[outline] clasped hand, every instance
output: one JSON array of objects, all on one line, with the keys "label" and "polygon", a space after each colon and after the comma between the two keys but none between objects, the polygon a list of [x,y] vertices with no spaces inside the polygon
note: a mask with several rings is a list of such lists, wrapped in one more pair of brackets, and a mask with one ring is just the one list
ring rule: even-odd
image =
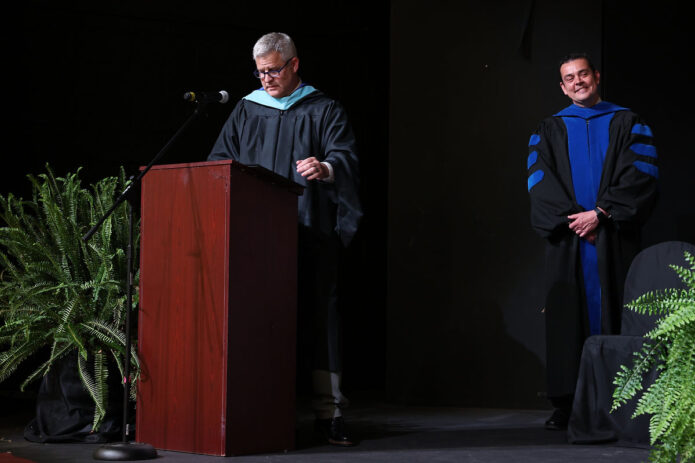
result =
[{"label": "clasped hand", "polygon": [[599,220],[595,211],[591,210],[570,215],[567,217],[570,221],[569,228],[581,238],[585,239],[592,244],[595,243],[596,237],[596,229],[599,224]]}]

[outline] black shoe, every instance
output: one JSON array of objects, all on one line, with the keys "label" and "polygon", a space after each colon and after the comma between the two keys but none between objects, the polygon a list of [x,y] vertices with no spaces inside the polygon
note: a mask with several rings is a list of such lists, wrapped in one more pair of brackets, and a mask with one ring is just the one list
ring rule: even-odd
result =
[{"label": "black shoe", "polygon": [[356,445],[354,441],[347,434],[344,421],[342,416],[330,419],[317,419],[315,423],[316,429],[320,434],[323,439],[327,440],[328,443],[332,445],[347,447]]},{"label": "black shoe", "polygon": [[551,416],[545,423],[545,428],[548,430],[566,430],[567,428],[570,415],[570,412],[564,409],[556,408]]}]

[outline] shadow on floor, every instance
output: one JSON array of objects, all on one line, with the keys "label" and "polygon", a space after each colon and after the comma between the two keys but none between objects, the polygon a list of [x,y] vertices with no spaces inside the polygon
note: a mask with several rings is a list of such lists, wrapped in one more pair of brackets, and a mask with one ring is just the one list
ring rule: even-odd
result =
[{"label": "shadow on floor", "polygon": [[[232,457],[234,463],[277,462],[386,463],[425,462],[546,463],[631,463],[647,461],[649,451],[610,445],[568,445],[564,432],[546,431],[543,426],[548,410],[515,410],[471,409],[444,407],[409,407],[357,400],[346,414],[349,429],[360,441],[358,446],[346,449],[333,447],[315,439],[312,414],[302,403],[298,404],[296,449],[283,453]],[[93,461],[92,455],[99,444],[34,444],[23,439],[23,429],[33,415],[33,402],[17,400],[3,408],[0,423],[0,463],[15,463],[17,457],[37,463],[69,463]],[[220,457],[159,450],[157,461],[202,463],[221,462]]]}]

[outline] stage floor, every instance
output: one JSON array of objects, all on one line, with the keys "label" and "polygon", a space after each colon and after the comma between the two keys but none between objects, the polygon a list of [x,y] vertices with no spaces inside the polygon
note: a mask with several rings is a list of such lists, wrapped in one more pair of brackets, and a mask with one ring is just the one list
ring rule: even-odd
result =
[{"label": "stage floor", "polygon": [[[293,463],[297,462],[364,463],[444,462],[517,463],[572,463],[576,462],[599,463],[635,463],[648,461],[648,450],[621,446],[616,444],[588,445],[569,445],[564,432],[546,431],[542,425],[549,415],[549,410],[476,409],[467,408],[398,406],[371,399],[351,397],[352,405],[345,414],[349,428],[360,441],[360,445],[350,448],[338,448],[315,441],[313,431],[313,419],[306,404],[300,403],[297,424],[297,449],[286,453],[228,457],[236,462]],[[23,439],[23,428],[32,416],[31,406],[20,406],[16,401],[13,406],[0,413],[0,463],[43,463],[96,461],[91,456],[99,444],[36,444]],[[157,462],[220,462],[224,457],[198,455],[159,450]]]}]

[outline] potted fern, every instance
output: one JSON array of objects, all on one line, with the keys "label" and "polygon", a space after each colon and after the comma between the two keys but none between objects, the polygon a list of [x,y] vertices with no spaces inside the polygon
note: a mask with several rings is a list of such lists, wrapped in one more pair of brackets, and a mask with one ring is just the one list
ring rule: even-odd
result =
[{"label": "potted fern", "polygon": [[[622,365],[614,381],[616,388],[613,395],[612,412],[642,391],[633,418],[643,414],[651,414],[649,431],[652,448],[650,458],[654,463],[695,462],[695,256],[685,252],[685,260],[691,267],[671,266],[685,284],[687,289],[673,289],[646,293],[627,305],[631,309],[643,314],[662,315],[654,329],[646,334],[647,341],[641,351],[636,352],[632,369]],[[642,375],[655,366],[659,372],[656,381],[643,392]]]},{"label": "potted fern", "polygon": [[[50,373],[60,365],[72,365],[93,405],[91,432],[97,432],[107,416],[114,414],[109,408],[109,382],[123,377],[124,370],[126,294],[128,219],[125,203],[118,207],[87,244],[80,238],[113,205],[118,192],[123,190],[126,182],[123,168],[119,177],[103,178],[88,189],[81,186],[79,171],[57,178],[47,164],[45,174],[28,177],[32,185],[32,200],[24,200],[9,194],[0,198],[0,382],[6,379],[28,358],[36,367],[21,384],[22,391],[30,383]],[[133,352],[130,359],[134,377],[140,372],[137,356]]]}]

